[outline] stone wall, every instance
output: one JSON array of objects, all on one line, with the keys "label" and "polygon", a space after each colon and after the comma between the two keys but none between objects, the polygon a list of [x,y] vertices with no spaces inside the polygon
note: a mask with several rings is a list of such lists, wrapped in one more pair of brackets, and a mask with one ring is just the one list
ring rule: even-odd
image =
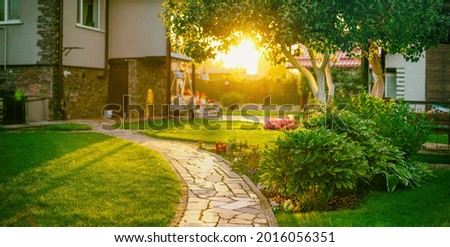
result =
[{"label": "stone wall", "polygon": [[37,45],[40,49],[39,56],[40,54],[41,58],[38,64],[52,65],[56,65],[58,62],[59,38],[59,0],[38,0],[38,8],[41,13],[37,21],[38,29],[38,33],[41,37],[38,41]]},{"label": "stone wall", "polygon": [[95,69],[72,67],[64,67],[64,70],[71,73],[67,77],[63,77],[63,97],[64,107],[66,110],[66,115],[67,119],[98,118],[102,118],[102,108],[108,103],[108,77],[104,75],[104,71],[100,69]]},{"label": "stone wall", "polygon": [[[150,88],[153,92],[154,116],[163,116],[162,108],[167,102],[167,76],[166,63],[164,59],[150,58],[142,58],[140,59],[129,59],[129,86],[128,90],[130,97],[130,103],[131,109],[143,109],[147,110],[146,106],[148,101],[148,91]],[[137,111],[130,111],[131,117],[134,118],[138,117],[137,115]]]},{"label": "stone wall", "polygon": [[26,100],[49,99],[48,119],[55,119],[56,102],[53,100],[53,96],[57,93],[54,85],[57,78],[57,66],[8,66],[8,71],[0,70],[0,90],[19,92],[22,93]]}]

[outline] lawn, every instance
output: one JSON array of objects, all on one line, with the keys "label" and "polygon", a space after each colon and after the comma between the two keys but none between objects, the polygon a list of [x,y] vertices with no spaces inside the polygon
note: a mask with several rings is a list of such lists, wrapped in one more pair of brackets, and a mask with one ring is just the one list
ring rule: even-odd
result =
[{"label": "lawn", "polygon": [[416,158],[417,158],[418,161],[424,162],[432,164],[450,164],[450,154],[446,153],[441,154],[425,153],[419,153]]},{"label": "lawn", "polygon": [[444,134],[430,134],[428,137],[428,138],[427,142],[434,143],[448,144],[448,135]]},{"label": "lawn", "polygon": [[424,184],[420,187],[412,189],[407,189],[397,190],[393,193],[379,192],[375,192],[366,197],[357,209],[326,212],[296,213],[296,214],[280,212],[276,213],[276,217],[280,226],[324,227],[346,227],[350,226],[397,227],[443,226],[450,227],[450,170],[439,170],[434,172],[438,177]]},{"label": "lawn", "polygon": [[233,139],[246,140],[251,144],[256,144],[262,146],[273,143],[282,132],[276,131],[263,130],[261,124],[249,122],[237,121],[223,121],[202,119],[193,121],[176,121],[172,120],[168,121],[162,120],[156,120],[148,123],[140,122],[134,122],[125,124],[124,129],[136,129],[145,130],[140,133],[156,138],[171,139],[196,142],[201,141],[205,143],[226,142]]},{"label": "lawn", "polygon": [[176,212],[180,199],[181,190],[179,180],[166,161],[155,152],[130,142],[96,133],[19,132],[18,132],[0,132],[0,226],[165,226],[169,224]]}]

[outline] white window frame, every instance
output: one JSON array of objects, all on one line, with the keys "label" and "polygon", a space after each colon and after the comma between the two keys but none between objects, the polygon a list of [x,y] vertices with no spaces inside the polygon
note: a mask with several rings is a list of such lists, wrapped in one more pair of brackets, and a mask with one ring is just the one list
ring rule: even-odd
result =
[{"label": "white window frame", "polygon": [[[392,71],[386,71],[385,76],[385,96],[393,99],[397,99],[397,74],[394,68]],[[394,87],[395,92],[395,96],[389,95],[388,97],[388,92],[389,92],[391,88],[390,89],[391,85],[388,82],[388,78],[393,78],[395,81],[395,89]]]},{"label": "white window frame", "polygon": [[77,3],[77,8],[81,8],[79,10],[77,9],[79,16],[77,16],[77,22],[76,26],[79,27],[96,31],[101,31],[101,0],[95,0],[93,1],[97,1],[97,19],[98,27],[93,27],[85,25],[82,23],[83,15],[83,0],[78,0]]},{"label": "white window frame", "polygon": [[22,24],[21,20],[19,19],[9,19],[9,4],[10,0],[5,0],[4,3],[4,19],[2,20],[0,20],[0,24],[2,25],[7,24]]}]

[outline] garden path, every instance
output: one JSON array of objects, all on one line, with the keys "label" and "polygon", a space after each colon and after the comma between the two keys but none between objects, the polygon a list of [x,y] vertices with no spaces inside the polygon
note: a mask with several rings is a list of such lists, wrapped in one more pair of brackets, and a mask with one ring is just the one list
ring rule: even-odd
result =
[{"label": "garden path", "polygon": [[156,150],[170,163],[184,183],[184,198],[177,216],[172,225],[177,226],[278,226],[275,218],[265,198],[249,179],[232,171],[227,161],[219,156],[190,144],[183,142],[153,138],[139,134],[135,131],[125,130],[102,130],[100,121],[82,120],[77,122],[90,124],[94,131],[103,133],[137,143],[145,147]]}]

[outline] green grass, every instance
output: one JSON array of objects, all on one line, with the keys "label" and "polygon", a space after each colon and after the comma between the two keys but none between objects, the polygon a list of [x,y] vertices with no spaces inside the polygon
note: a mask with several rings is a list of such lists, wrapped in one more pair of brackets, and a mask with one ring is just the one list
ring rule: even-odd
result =
[{"label": "green grass", "polygon": [[448,144],[448,135],[442,134],[430,134],[428,137],[427,143],[428,142],[435,143]]},{"label": "green grass", "polygon": [[296,214],[280,212],[275,214],[280,226],[325,227],[371,226],[376,227],[400,227],[441,226],[450,227],[450,170],[440,170],[435,172],[438,178],[423,184],[420,188],[397,190],[393,193],[381,192],[375,192],[364,199],[364,200],[358,208],[353,210],[344,210],[329,212],[296,213]]},{"label": "green grass", "polygon": [[450,154],[434,154],[422,153],[418,153],[416,157],[418,161],[420,161],[433,164],[450,164]]},{"label": "green grass", "polygon": [[251,122],[231,121],[203,120],[177,122],[172,120],[168,121],[158,120],[147,124],[136,122],[129,123],[124,126],[125,129],[146,129],[140,133],[157,138],[177,140],[198,142],[199,141],[206,143],[225,142],[233,139],[242,140],[246,140],[251,144],[263,145],[273,143],[282,132],[280,131],[275,131],[263,130],[261,124],[256,124]]},{"label": "green grass", "polygon": [[1,132],[0,137],[0,226],[167,226],[176,212],[180,198],[181,190],[179,180],[166,161],[155,152],[133,143],[96,133],[15,132]]},{"label": "green grass", "polygon": [[[62,124],[55,124],[39,126],[29,126],[13,130],[17,131],[17,130],[21,131],[62,131],[66,132],[75,131],[87,131],[92,130],[91,126],[87,124],[69,123],[64,123]],[[9,129],[5,129],[5,131],[7,130]]]}]

